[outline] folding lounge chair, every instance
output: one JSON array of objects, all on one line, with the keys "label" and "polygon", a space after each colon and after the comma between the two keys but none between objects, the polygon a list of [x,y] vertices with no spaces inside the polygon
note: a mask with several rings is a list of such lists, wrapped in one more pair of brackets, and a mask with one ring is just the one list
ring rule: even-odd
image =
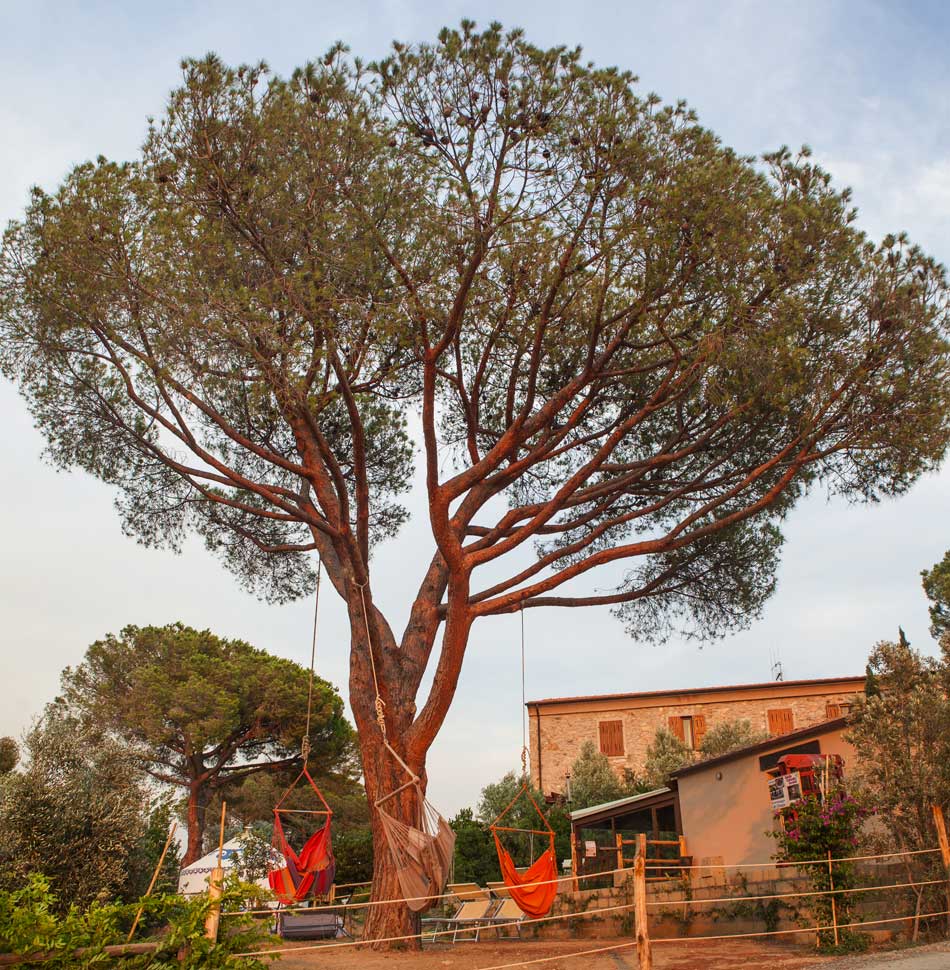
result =
[{"label": "folding lounge chair", "polygon": [[490,926],[496,930],[496,934],[500,939],[502,927],[509,926],[516,930],[518,939],[521,939],[521,924],[527,916],[512,898],[505,898],[500,904],[490,918]]},{"label": "folding lounge chair", "polygon": [[438,933],[440,929],[446,931],[433,938],[437,940],[447,940],[448,932],[452,932],[452,943],[458,942],[460,934],[473,934],[463,936],[461,941],[478,941],[480,930],[490,925],[490,918],[493,910],[497,904],[495,900],[489,897],[484,889],[481,898],[462,901],[453,916],[424,919],[422,925],[431,927],[434,933]]},{"label": "folding lounge chair", "polygon": [[469,883],[451,883],[446,887],[446,891],[449,901],[453,903],[459,903],[472,900],[487,898],[489,894],[487,890],[481,887],[477,883],[471,882]]}]

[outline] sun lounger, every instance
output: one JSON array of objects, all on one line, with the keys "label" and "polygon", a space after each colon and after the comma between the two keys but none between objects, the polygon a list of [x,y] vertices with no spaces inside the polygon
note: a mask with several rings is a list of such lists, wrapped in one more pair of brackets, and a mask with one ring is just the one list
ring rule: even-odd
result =
[{"label": "sun lounger", "polygon": [[490,898],[490,890],[479,886],[476,882],[464,883],[448,884],[446,891],[448,899],[451,903],[460,903],[473,900]]},{"label": "sun lounger", "polygon": [[518,906],[513,898],[505,898],[490,917],[489,925],[496,930],[496,934],[500,939],[502,927],[513,927],[517,933],[517,938],[521,939],[521,923],[526,919],[526,915]]},{"label": "sun lounger", "polygon": [[490,925],[492,912],[497,902],[485,895],[481,898],[461,902],[454,915],[449,917],[439,917],[423,919],[423,926],[432,930],[432,939],[439,941],[447,941],[449,932],[452,934],[452,943],[458,942],[461,933],[463,941],[478,941],[480,930]]}]

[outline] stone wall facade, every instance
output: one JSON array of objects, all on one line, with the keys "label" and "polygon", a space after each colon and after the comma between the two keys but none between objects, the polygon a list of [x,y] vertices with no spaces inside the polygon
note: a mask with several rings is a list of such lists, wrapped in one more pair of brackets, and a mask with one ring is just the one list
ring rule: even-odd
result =
[{"label": "stone wall facade", "polygon": [[[705,731],[725,722],[747,719],[755,730],[767,734],[780,734],[817,724],[846,712],[863,689],[864,678],[857,677],[823,681],[797,681],[680,692],[620,695],[532,702],[528,704],[532,780],[547,794],[564,792],[566,776],[587,740],[601,750],[602,722],[621,722],[623,753],[608,757],[619,775],[626,769],[642,772],[648,749],[659,729],[669,729],[671,718],[690,718],[692,724],[705,724]],[[771,732],[769,712],[788,712],[772,718]],[[776,721],[782,722],[783,728],[775,731]]]}]

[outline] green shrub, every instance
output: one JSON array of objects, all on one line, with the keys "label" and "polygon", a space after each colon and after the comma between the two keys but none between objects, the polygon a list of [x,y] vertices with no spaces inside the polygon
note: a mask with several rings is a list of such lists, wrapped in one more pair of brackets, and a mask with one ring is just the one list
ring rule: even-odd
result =
[{"label": "green shrub", "polygon": [[[45,876],[34,874],[22,888],[0,892],[0,951],[21,955],[42,954],[44,970],[157,970],[218,970],[264,970],[266,953],[261,958],[234,956],[255,949],[269,938],[262,923],[249,916],[234,915],[223,920],[216,945],[204,937],[204,925],[212,903],[206,893],[192,900],[172,895],[155,896],[132,903],[92,903],[87,909],[74,905],[63,911]],[[104,952],[107,946],[125,943],[128,930],[140,905],[159,928],[152,938],[158,945],[156,952],[129,957],[113,958]],[[221,912],[239,913],[247,901],[257,895],[260,889],[232,879],[224,887]]]}]

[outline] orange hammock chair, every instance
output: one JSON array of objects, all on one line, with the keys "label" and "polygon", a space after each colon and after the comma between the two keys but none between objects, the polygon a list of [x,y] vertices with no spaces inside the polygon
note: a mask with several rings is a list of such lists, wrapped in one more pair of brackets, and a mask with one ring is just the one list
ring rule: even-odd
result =
[{"label": "orange hammock chair", "polygon": [[[286,866],[268,873],[268,880],[272,890],[281,902],[289,905],[313,896],[326,895],[332,886],[335,875],[335,861],[332,850],[331,828],[332,812],[305,765],[302,770],[281,797],[274,809],[274,846],[283,856]],[[286,837],[281,814],[302,814],[324,819],[323,824],[305,842],[299,853],[293,849]],[[305,779],[323,807],[322,809],[292,809],[281,807],[301,779]]]},{"label": "orange hammock chair", "polygon": [[[557,895],[557,863],[555,851],[555,835],[525,782],[511,801],[490,827],[494,840],[502,877],[512,897],[523,912],[534,918],[544,917],[550,910]],[[519,872],[507,850],[499,838],[498,832],[517,832],[537,835],[548,840],[548,846],[524,872]],[[544,829],[526,829],[499,825],[522,795],[526,796],[544,825]]]}]

